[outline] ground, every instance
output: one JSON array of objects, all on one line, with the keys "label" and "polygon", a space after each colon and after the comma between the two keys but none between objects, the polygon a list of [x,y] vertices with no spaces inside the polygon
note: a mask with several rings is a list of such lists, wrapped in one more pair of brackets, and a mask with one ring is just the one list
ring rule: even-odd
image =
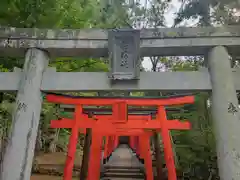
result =
[{"label": "ground", "polygon": [[[37,156],[36,160],[38,165],[38,174],[33,174],[31,178],[31,180],[61,180],[63,179],[61,175],[63,172],[66,157],[66,153],[62,152],[58,152],[54,153],[44,154]],[[75,167],[78,171],[80,169],[80,165],[82,157],[81,151],[80,153],[79,150],[76,154],[75,163]],[[79,179],[76,172],[75,171],[74,175],[78,177],[74,178],[72,179],[74,180],[79,180]]]},{"label": "ground", "polygon": [[[63,177],[55,176],[41,175],[33,175],[30,180],[63,180]],[[71,180],[79,180],[79,178],[74,178]]]}]

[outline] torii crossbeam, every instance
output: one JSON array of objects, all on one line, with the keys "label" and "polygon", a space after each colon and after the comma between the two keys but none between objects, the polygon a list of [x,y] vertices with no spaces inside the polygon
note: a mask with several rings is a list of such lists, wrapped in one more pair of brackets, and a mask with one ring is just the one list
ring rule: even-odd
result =
[{"label": "torii crossbeam", "polygon": [[[150,137],[153,130],[161,133],[163,140],[165,158],[169,180],[176,180],[176,173],[169,131],[173,129],[185,130],[190,129],[190,124],[187,122],[181,122],[178,120],[167,120],[166,112],[164,106],[176,105],[190,103],[194,103],[194,97],[190,96],[161,99],[143,98],[145,99],[125,98],[118,99],[116,98],[97,98],[73,97],[61,95],[49,94],[47,97],[48,102],[63,104],[70,104],[75,105],[74,119],[68,119],[64,118],[60,120],[51,120],[51,128],[71,128],[72,130],[71,136],[69,142],[68,154],[64,174],[64,180],[71,180],[73,164],[74,160],[79,129],[91,128],[93,132],[92,137],[92,141],[90,155],[88,174],[88,180],[98,180],[100,176],[100,165],[102,141],[105,135],[106,139],[104,154],[104,158],[107,158],[117,146],[119,136],[130,136],[131,141],[130,143],[130,147],[135,150],[140,157],[144,159],[147,178],[147,180],[153,180],[152,163],[150,148]],[[127,108],[128,105],[143,106],[157,106],[157,116],[154,121],[150,116],[132,115],[128,115]],[[90,117],[82,112],[82,105],[96,105],[94,106],[112,105],[112,115],[93,115]],[[141,143],[137,143],[137,138],[141,138]]]}]

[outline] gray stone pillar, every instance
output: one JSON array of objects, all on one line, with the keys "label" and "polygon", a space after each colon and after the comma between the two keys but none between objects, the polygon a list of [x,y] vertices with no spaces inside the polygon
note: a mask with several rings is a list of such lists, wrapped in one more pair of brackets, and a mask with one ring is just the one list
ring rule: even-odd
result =
[{"label": "gray stone pillar", "polygon": [[1,171],[0,180],[30,180],[31,171],[34,153],[35,144],[40,117],[41,108],[42,102],[42,95],[40,89],[43,73],[45,69],[48,64],[49,59],[47,55],[44,51],[34,48],[28,50],[26,54],[24,67],[22,76],[21,81],[19,85],[19,90],[17,96],[15,108],[13,114],[11,132],[9,138],[9,140],[1,167]]},{"label": "gray stone pillar", "polygon": [[218,166],[221,180],[240,180],[240,139],[239,141],[240,133],[240,126],[239,113],[238,102],[232,74],[232,70],[230,64],[229,56],[227,50],[223,46],[215,47],[210,51],[208,61],[209,66],[209,70],[212,86],[212,113],[214,122],[215,130],[215,135],[217,143]]}]

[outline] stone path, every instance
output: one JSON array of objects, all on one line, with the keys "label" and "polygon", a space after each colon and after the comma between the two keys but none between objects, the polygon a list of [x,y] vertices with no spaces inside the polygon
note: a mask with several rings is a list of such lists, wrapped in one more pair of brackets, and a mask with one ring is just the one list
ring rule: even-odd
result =
[{"label": "stone path", "polygon": [[112,155],[109,160],[104,166],[105,171],[104,171],[102,180],[103,179],[110,180],[144,180],[144,174],[143,169],[144,165],[140,163],[140,162],[137,158],[128,147],[127,145],[120,145],[112,154]]},{"label": "stone path", "polygon": [[[144,180],[144,165],[140,163],[136,156],[135,155],[127,145],[120,145],[112,154],[112,155],[107,163],[103,166],[104,170],[104,177],[101,179],[108,180]],[[58,172],[59,171],[63,172],[64,165],[66,156],[64,153],[54,153],[50,154],[45,154],[40,157],[37,158],[41,172],[44,174],[33,174],[30,180],[61,180],[64,178],[60,176],[48,175],[47,174],[48,170],[52,172],[54,170]],[[79,165],[81,161],[81,155],[77,154],[76,158],[75,165]],[[78,175],[72,178],[72,180],[79,180]]]},{"label": "stone path", "polygon": [[143,166],[137,158],[128,147],[127,145],[120,145],[112,154],[112,155],[109,160],[107,164],[107,165],[114,166],[120,166],[135,167],[139,167],[139,168],[143,167]]}]

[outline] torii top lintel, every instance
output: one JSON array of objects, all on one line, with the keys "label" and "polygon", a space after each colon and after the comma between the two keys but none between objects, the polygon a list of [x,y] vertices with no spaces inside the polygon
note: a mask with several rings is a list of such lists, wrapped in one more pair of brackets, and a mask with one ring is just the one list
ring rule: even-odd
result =
[{"label": "torii top lintel", "polygon": [[[25,50],[32,47],[44,49],[49,52],[52,56],[63,57],[83,56],[86,57],[104,57],[108,56],[108,30],[100,29],[49,29],[27,28],[1,27],[0,30],[0,49],[4,56],[24,56]],[[206,52],[206,48],[218,45],[228,46],[229,50],[231,54],[239,54],[239,48],[240,26],[224,26],[222,27],[191,27],[169,28],[161,28],[143,29],[140,31],[141,45],[141,56],[187,56],[204,55]]]},{"label": "torii top lintel", "polygon": [[[136,105],[141,106],[145,105],[149,106],[156,105],[158,106],[159,111],[163,112],[160,108],[167,105],[174,105],[190,103],[194,103],[194,96],[176,97],[166,98],[162,99],[152,98],[142,98],[144,99],[137,98],[100,98],[96,97],[92,98],[82,97],[78,97],[53,94],[50,94],[46,97],[49,102],[58,103],[75,104],[75,120],[77,120],[78,125],[77,126],[84,129],[89,128],[99,127],[104,123],[104,129],[112,129],[112,133],[117,132],[113,129],[161,129],[162,125],[159,121],[151,121],[151,116],[146,117],[137,115],[128,115],[127,105]],[[89,117],[82,112],[82,105],[112,105],[113,109],[113,114],[109,116],[110,115],[94,115],[93,117]],[[72,128],[76,125],[75,122],[65,118],[64,118],[59,121],[57,120],[51,120],[51,128]],[[180,122],[177,120],[171,120],[166,124],[168,129],[190,129],[190,124],[186,122]],[[160,117],[158,111],[158,115],[160,119]],[[82,119],[79,121],[76,119]],[[82,122],[84,121],[84,123],[79,123]]]},{"label": "torii top lintel", "polygon": [[190,96],[162,98],[134,98],[126,97],[128,98],[122,97],[113,97],[109,98],[101,97],[86,97],[82,96],[78,97],[66,95],[52,94],[48,94],[46,97],[47,101],[50,102],[60,104],[84,105],[111,105],[115,103],[123,102],[124,101],[127,105],[144,106],[169,106],[173,105],[190,104],[194,103],[194,96]]}]

